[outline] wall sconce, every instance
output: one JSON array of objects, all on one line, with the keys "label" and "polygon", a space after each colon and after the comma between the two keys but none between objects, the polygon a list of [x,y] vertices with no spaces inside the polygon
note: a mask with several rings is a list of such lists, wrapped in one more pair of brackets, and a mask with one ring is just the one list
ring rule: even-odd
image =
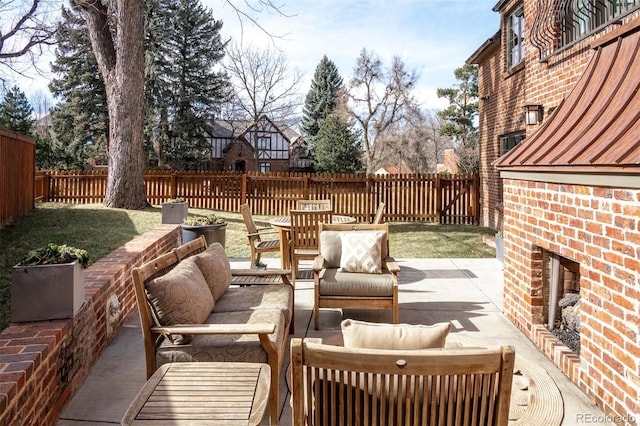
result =
[{"label": "wall sconce", "polygon": [[525,115],[525,125],[536,125],[542,122],[543,116],[543,106],[538,104],[524,105]]}]

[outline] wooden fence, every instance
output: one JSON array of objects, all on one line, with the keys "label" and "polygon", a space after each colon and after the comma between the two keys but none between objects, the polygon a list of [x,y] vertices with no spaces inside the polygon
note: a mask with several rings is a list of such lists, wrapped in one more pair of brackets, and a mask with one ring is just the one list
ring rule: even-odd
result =
[{"label": "wooden fence", "polygon": [[[398,175],[267,173],[205,172],[171,172],[150,170],[145,173],[146,196],[150,204],[159,205],[168,199],[181,197],[188,201],[190,207],[220,211],[239,211],[239,206],[246,202],[251,203],[253,214],[276,215],[286,215],[299,199],[331,199],[336,213],[353,216],[360,221],[371,221],[380,202],[386,203],[384,221],[430,222],[446,224],[479,224],[479,180],[477,175],[406,174]],[[106,171],[88,172],[55,172],[39,173],[37,179],[42,180],[42,186],[37,186],[41,200],[68,203],[94,203],[103,201],[106,191]]]},{"label": "wooden fence", "polygon": [[35,159],[35,142],[32,138],[4,129],[0,128],[0,230],[19,217],[29,213],[34,207],[34,179]]}]

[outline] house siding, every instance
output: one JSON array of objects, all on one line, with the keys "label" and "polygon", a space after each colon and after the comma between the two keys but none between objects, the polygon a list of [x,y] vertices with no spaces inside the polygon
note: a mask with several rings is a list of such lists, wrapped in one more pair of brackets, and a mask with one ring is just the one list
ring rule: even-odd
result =
[{"label": "house siding", "polygon": [[[524,4],[525,34],[525,57],[524,64],[512,70],[506,70],[506,18],[513,9],[524,2],[518,1],[505,2],[501,11],[501,29],[500,46],[491,54],[483,57],[478,63],[478,77],[480,102],[479,117],[480,174],[481,182],[481,225],[497,229],[501,228],[501,181],[499,173],[492,164],[500,155],[500,136],[521,132],[531,135],[539,126],[526,126],[523,117],[523,107],[527,104],[539,104],[543,106],[544,112],[543,120],[547,120],[552,112],[568,94],[582,74],[593,54],[590,44],[594,41],[612,31],[640,14],[637,12],[627,17],[618,25],[612,25],[608,28],[556,55],[551,56],[546,62],[540,62],[538,49],[528,42],[538,10],[538,1],[526,0]],[[485,95],[489,95],[488,99],[482,100]]]}]

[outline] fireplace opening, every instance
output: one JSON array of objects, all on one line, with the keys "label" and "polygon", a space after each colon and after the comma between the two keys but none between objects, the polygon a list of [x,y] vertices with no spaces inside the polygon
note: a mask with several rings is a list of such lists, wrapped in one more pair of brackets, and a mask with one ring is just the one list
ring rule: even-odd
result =
[{"label": "fireplace opening", "polygon": [[543,250],[543,266],[544,270],[543,277],[544,308],[543,315],[547,329],[553,334],[576,355],[580,355],[580,282],[579,263],[549,251]]}]

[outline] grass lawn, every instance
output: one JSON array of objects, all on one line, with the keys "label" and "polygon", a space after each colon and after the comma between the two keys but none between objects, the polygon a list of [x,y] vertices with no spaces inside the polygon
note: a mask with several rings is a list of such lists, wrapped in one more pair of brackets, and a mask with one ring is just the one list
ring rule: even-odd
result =
[{"label": "grass lawn", "polygon": [[[10,284],[11,268],[21,260],[31,250],[50,243],[66,244],[87,250],[92,263],[135,237],[161,224],[161,212],[160,205],[141,210],[107,209],[102,204],[75,205],[52,203],[37,204],[34,213],[20,219],[14,224],[0,231],[0,309],[0,330],[8,326],[10,315]],[[395,258],[470,258],[495,257],[495,250],[482,242],[482,234],[493,234],[491,229],[473,226],[425,224],[421,223],[391,223],[390,228],[390,251]],[[226,233],[226,251],[229,257],[250,257],[250,251],[245,234],[246,230],[240,213],[216,212],[228,221]],[[258,215],[253,217],[259,227],[268,227],[268,217]],[[189,209],[190,214],[209,214],[211,210]]]}]

